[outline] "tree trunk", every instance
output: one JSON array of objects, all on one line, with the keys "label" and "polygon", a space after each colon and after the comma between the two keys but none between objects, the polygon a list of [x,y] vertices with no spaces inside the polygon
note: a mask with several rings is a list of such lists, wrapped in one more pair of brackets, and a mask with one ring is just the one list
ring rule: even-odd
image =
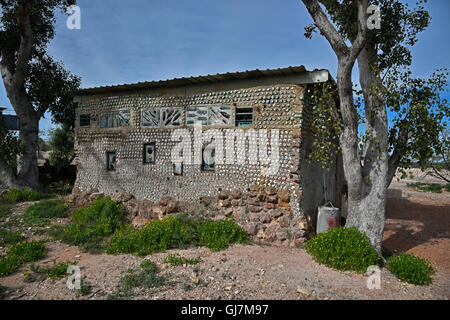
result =
[{"label": "tree trunk", "polygon": [[351,201],[350,196],[349,197],[349,204],[348,215],[346,223],[346,227],[354,227],[361,231],[366,233],[370,240],[372,245],[380,255],[382,252],[382,242],[385,224],[385,215],[387,194],[387,190],[384,186],[385,184],[382,176],[380,177],[370,185],[365,186],[366,191],[361,195],[361,199]]},{"label": "tree trunk", "polygon": [[[388,131],[387,110],[377,91],[371,91],[372,88],[381,88],[382,84],[380,77],[372,72],[371,65],[377,60],[377,53],[368,43],[367,14],[368,0],[358,0],[358,33],[352,41],[352,46],[348,47],[344,40],[323,11],[320,4],[325,5],[316,0],[302,0],[315,23],[332,47],[338,59],[338,68],[337,83],[342,121],[342,128],[339,139],[343,160],[344,173],[348,186],[348,211],[347,226],[353,226],[367,234],[374,248],[380,253],[385,221],[385,214],[388,182],[393,166],[389,166],[388,143]],[[359,151],[359,134],[358,129],[359,117],[353,96],[352,71],[356,59],[358,60],[361,86],[363,90],[366,116],[366,136],[371,138],[366,144],[362,160]]]},{"label": "tree trunk", "polygon": [[380,77],[372,72],[370,67],[376,60],[376,52],[367,44],[358,57],[358,63],[360,78],[360,83],[363,91],[366,117],[365,126],[366,137],[370,139],[365,143],[362,172],[362,184],[355,184],[353,180],[349,182],[349,189],[351,184],[359,187],[359,197],[355,199],[350,200],[351,196],[349,192],[349,213],[346,226],[355,227],[366,233],[377,252],[381,254],[383,233],[385,225],[385,217],[388,183],[389,161],[389,157],[387,149],[388,143],[388,122],[386,106],[377,89],[382,88],[382,82]]},{"label": "tree trunk", "polygon": [[17,184],[21,186],[36,189],[39,187],[39,175],[37,157],[38,136],[39,128],[39,118],[34,113],[32,114],[23,115],[20,119],[22,129],[19,134],[19,140],[23,148],[23,153],[19,156],[17,172]]},{"label": "tree trunk", "polygon": [[17,89],[8,69],[2,66],[2,75],[8,97],[20,121],[19,141],[23,152],[18,158],[17,165],[17,175],[15,175],[13,170],[7,168],[7,163],[0,164],[0,169],[2,173],[2,182],[11,188],[22,188],[39,189],[39,178],[37,158],[37,151],[39,127],[39,121],[41,116],[40,112],[35,110],[29,101],[23,86]]}]

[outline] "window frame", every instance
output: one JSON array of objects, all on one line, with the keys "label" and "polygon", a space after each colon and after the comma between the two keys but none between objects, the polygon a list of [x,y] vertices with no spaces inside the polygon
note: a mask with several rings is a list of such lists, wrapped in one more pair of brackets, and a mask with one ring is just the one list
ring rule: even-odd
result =
[{"label": "window frame", "polygon": [[[201,160],[202,158],[201,171],[201,172],[210,173],[215,173],[216,171],[216,162],[214,161],[214,167],[207,169],[205,169],[205,165],[206,165],[204,158],[204,152],[206,148],[204,147],[202,147]],[[214,149],[214,159],[215,161],[215,147]]]},{"label": "window frame", "polygon": [[[79,124],[80,128],[90,128],[91,126],[91,114],[80,114],[79,117]],[[82,122],[82,117],[88,117],[88,120],[89,124],[87,125],[83,125]]]},{"label": "window frame", "polygon": [[[238,128],[245,127],[252,127],[254,124],[255,117],[254,116],[254,107],[249,106],[249,107],[246,106],[238,107],[236,105],[235,110],[235,127],[240,127]],[[237,123],[239,122],[238,119],[239,114],[238,114],[240,110],[251,110],[251,122],[250,124],[240,125]],[[248,112],[244,114],[250,114]]]},{"label": "window frame", "polygon": [[184,167],[183,162],[178,163],[180,164],[181,168],[180,167],[181,172],[180,173],[176,173],[176,167],[177,163],[173,163],[172,170],[173,175],[176,176],[183,176],[184,174]]},{"label": "window frame", "polygon": [[[107,172],[116,172],[117,170],[117,165],[116,167],[117,159],[117,152],[115,151],[106,151],[106,168]],[[110,154],[114,154],[115,155],[114,168],[115,169],[111,169],[110,167],[110,163],[109,160],[110,158]]]},{"label": "window frame", "polygon": [[[143,164],[146,165],[151,164],[155,164],[156,162],[156,142],[150,142],[148,143],[144,143],[143,146]],[[154,156],[153,157],[153,161],[147,162],[146,159],[146,151],[147,146],[149,146],[152,145],[153,147]]]}]

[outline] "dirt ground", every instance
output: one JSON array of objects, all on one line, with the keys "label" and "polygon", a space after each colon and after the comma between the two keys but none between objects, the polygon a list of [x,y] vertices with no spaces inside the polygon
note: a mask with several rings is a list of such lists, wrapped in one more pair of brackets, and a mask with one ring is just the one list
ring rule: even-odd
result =
[{"label": "dirt ground", "polygon": [[[179,299],[253,299],[257,300],[272,299],[278,300],[331,299],[441,299],[448,300],[450,296],[450,193],[435,194],[416,191],[405,186],[408,181],[393,182],[389,191],[384,245],[394,253],[409,252],[429,260],[436,270],[432,284],[424,287],[407,284],[398,280],[384,268],[381,273],[381,289],[368,290],[367,285],[368,276],[333,270],[318,264],[301,248],[283,248],[267,245],[235,245],[227,250],[219,252],[213,252],[205,248],[193,248],[185,250],[175,250],[150,256],[145,258],[157,263],[161,270],[160,274],[170,280],[168,284],[152,292],[144,291],[140,292],[132,299],[162,299],[166,300]],[[59,242],[46,243],[50,254],[38,265],[52,265],[54,260],[58,262],[67,260],[78,261],[82,275],[92,286],[92,293],[85,297],[67,288],[65,279],[55,281],[48,279],[42,282],[24,283],[24,275],[20,271],[10,276],[0,279],[0,285],[8,287],[7,298],[24,300],[37,299],[104,299],[116,289],[122,272],[129,268],[137,268],[143,259],[129,255],[93,255],[81,252],[77,247],[71,247]],[[202,261],[196,266],[189,265],[172,267],[162,262],[168,253],[179,253],[187,258],[201,257]]]}]

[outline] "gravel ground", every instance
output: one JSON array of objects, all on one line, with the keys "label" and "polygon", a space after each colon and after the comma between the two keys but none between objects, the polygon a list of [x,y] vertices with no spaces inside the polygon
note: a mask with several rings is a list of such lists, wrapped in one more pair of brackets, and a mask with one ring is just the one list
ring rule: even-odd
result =
[{"label": "gravel ground", "polygon": [[[157,289],[137,292],[133,299],[177,300],[182,299],[204,300],[235,299],[275,300],[344,299],[356,300],[367,299],[440,299],[448,300],[450,296],[450,265],[449,216],[450,200],[449,193],[438,194],[418,192],[406,187],[406,181],[393,182],[389,194],[386,230],[384,240],[384,245],[394,252],[410,252],[430,260],[437,272],[431,285],[423,287],[407,284],[398,280],[384,268],[381,273],[381,289],[368,290],[367,285],[368,276],[333,270],[318,264],[301,248],[287,248],[261,244],[245,245],[235,245],[224,251],[212,252],[206,248],[192,248],[184,250],[173,250],[144,258],[155,262],[161,269],[160,274],[168,279],[168,283]],[[24,275],[20,271],[10,276],[0,279],[0,285],[8,288],[7,299],[29,300],[34,299],[68,300],[77,299],[106,299],[108,295],[116,290],[122,271],[131,268],[137,269],[143,259],[130,255],[93,255],[82,252],[77,248],[58,242],[47,243],[48,256],[37,264],[47,266],[57,262],[69,260],[77,261],[83,277],[92,285],[91,295],[83,296],[66,288],[66,279],[53,281],[49,279],[41,282],[24,283]],[[201,257],[200,264],[172,267],[162,261],[170,253],[178,253],[187,258]],[[25,210],[26,206],[22,204],[14,214],[19,214]]]}]

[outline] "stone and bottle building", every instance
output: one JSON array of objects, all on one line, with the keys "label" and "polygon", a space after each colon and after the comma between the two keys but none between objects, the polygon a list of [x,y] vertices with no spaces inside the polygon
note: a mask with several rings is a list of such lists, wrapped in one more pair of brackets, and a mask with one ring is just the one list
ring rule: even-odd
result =
[{"label": "stone and bottle building", "polygon": [[[318,207],[329,201],[340,207],[342,176],[340,156],[328,171],[308,159],[315,136],[311,133],[312,113],[311,93],[315,85],[333,80],[327,70],[308,71],[302,66],[281,69],[259,70],[84,89],[76,93],[76,150],[77,177],[71,201],[82,205],[103,194],[123,203],[130,219],[138,227],[149,221],[182,211],[197,211],[215,218],[231,217],[257,239],[288,245],[301,245],[315,221]],[[182,158],[187,160],[196,149],[201,151],[200,161],[174,162],[174,152],[185,141],[195,142],[181,151]],[[270,174],[265,170],[276,162],[276,170]],[[194,139],[199,130],[203,134],[199,144]],[[236,161],[218,161],[222,154]],[[252,151],[259,155],[250,160]],[[209,149],[209,159],[202,154]],[[271,159],[265,162],[261,154]]]}]

